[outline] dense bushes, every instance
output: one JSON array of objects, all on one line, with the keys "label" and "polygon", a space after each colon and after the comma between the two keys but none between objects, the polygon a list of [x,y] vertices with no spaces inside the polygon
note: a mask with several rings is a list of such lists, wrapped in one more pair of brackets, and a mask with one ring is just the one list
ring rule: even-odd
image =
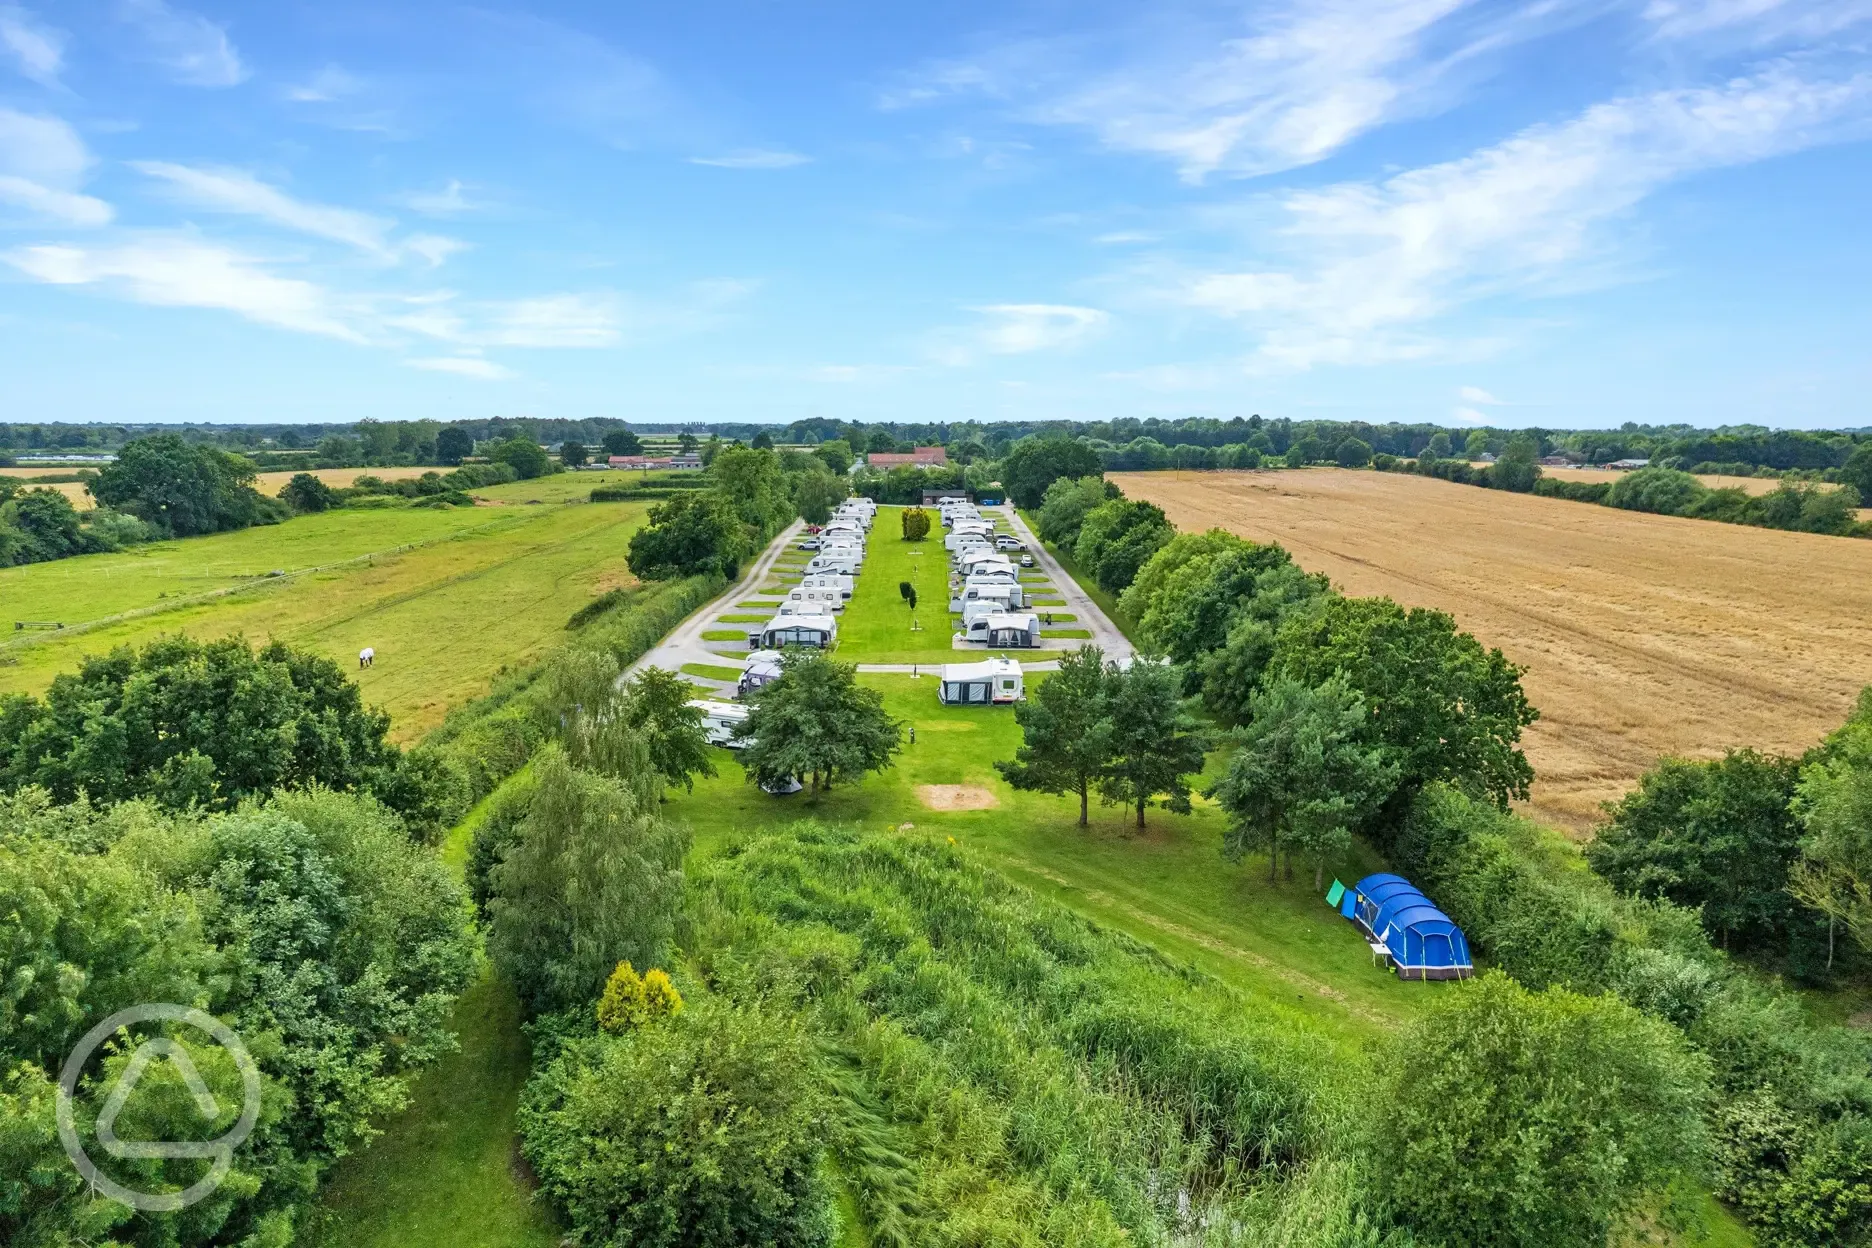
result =
[{"label": "dense bushes", "polygon": [[61,559],[75,555],[112,551],[150,539],[156,531],[133,516],[104,507],[80,513],[63,493],[47,488],[19,489],[16,482],[0,477],[0,567]]},{"label": "dense bushes", "polygon": [[529,1083],[519,1120],[527,1157],[582,1242],[642,1244],[643,1248],[734,1248],[755,1244],[784,1248],[825,1248],[837,1227],[829,1184],[819,1161],[826,1130],[826,1096],[813,1075],[814,1053],[796,1019],[706,999],[696,1009],[616,1035],[594,1034],[569,1045]]},{"label": "dense bushes", "polygon": [[239,636],[206,643],[179,636],[154,641],[138,652],[125,647],[84,660],[78,672],[55,677],[43,700],[19,694],[0,699],[0,790],[42,787],[63,802],[84,793],[103,804],[146,797],[172,808],[230,809],[244,798],[311,784],[369,791],[399,810],[415,814],[423,803],[422,778],[397,748],[387,742],[388,716],[364,706],[358,689],[332,661],[274,642],[256,652]]},{"label": "dense bushes", "polygon": [[1615,1226],[1635,1210],[1640,1198],[1699,1168],[1705,1147],[1702,1115],[1708,1098],[1707,1065],[1676,1030],[1609,996],[1583,996],[1561,990],[1535,995],[1494,971],[1459,994],[1446,999],[1393,1046],[1375,1123],[1382,1189],[1390,1208],[1427,1244],[1512,1246],[1516,1248],[1603,1248]]},{"label": "dense bushes", "polygon": [[738,574],[741,561],[761,548],[773,534],[797,515],[801,501],[816,509],[830,494],[819,481],[829,471],[814,457],[798,455],[794,473],[788,474],[781,454],[732,445],[716,454],[706,471],[707,489],[674,495],[650,511],[649,524],[631,536],[629,560],[633,572],[644,580],[660,580],[699,575],[720,575],[731,580]]},{"label": "dense bushes", "polygon": [[1081,522],[1073,549],[1075,564],[1109,592],[1120,593],[1131,584],[1141,566],[1175,533],[1161,508],[1153,504],[1120,498],[1112,498],[1089,511]]},{"label": "dense bushes", "polygon": [[[0,1033],[0,1120],[8,1124],[1,1153],[8,1185],[0,1209],[0,1241],[22,1248],[105,1242],[161,1248],[214,1244],[285,1245],[324,1168],[375,1134],[370,1121],[401,1108],[413,1072],[453,1044],[446,1023],[474,960],[460,889],[430,852],[411,844],[400,820],[367,798],[321,791],[283,796],[230,813],[169,815],[137,802],[101,811],[82,801],[54,808],[38,790],[0,800]],[[51,1083],[72,1044],[98,1020],[122,1008],[151,1001],[197,1003],[223,1019],[245,1040],[261,1071],[263,1108],[255,1132],[234,1155],[232,1173],[213,1195],[181,1214],[147,1218],[91,1195],[63,1155],[54,1125]],[[153,1068],[124,1107],[135,1138],[194,1139],[200,1122],[177,1081]],[[207,1163],[190,1159],[113,1161],[95,1145],[90,1151],[118,1178],[151,1192],[187,1186]],[[191,1046],[191,1055],[220,1102],[223,1130],[242,1106],[241,1082],[218,1046]],[[128,1053],[96,1062],[77,1105],[80,1128],[86,1135]]]},{"label": "dense bushes", "polygon": [[1638,1008],[1676,1025],[1710,1062],[1719,1099],[1709,1118],[1719,1194],[1746,1212],[1761,1243],[1778,1247],[1825,1242],[1856,1243],[1872,1232],[1872,1152],[1859,1144],[1872,1136],[1872,1037],[1850,1028],[1813,1026],[1797,998],[1761,985],[1711,948],[1694,913],[1663,902],[1620,897],[1580,863],[1577,851],[1520,817],[1481,806],[1440,785],[1420,795],[1393,844],[1392,861],[1464,928],[1473,948],[1524,984],[1615,993]]}]

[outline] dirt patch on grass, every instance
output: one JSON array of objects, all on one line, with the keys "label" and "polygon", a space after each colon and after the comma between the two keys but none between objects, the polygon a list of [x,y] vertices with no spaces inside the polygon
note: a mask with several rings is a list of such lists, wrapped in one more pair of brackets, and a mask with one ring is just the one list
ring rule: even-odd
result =
[{"label": "dirt patch on grass", "polygon": [[962,785],[923,785],[916,787],[917,796],[926,808],[937,811],[966,811],[996,809],[1000,804],[994,793],[985,787]]}]

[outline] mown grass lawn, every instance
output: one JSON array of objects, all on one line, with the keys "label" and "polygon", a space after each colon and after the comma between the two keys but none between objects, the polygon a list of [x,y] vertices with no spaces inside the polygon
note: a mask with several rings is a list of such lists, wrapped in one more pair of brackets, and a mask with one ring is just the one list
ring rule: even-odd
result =
[{"label": "mown grass lawn", "polygon": [[723,681],[738,681],[742,674],[742,669],[729,666],[698,663],[686,663],[679,668],[682,673],[712,680]]},{"label": "mown grass lawn", "polygon": [[[83,656],[177,632],[205,638],[240,632],[256,643],[275,638],[328,655],[357,677],[366,701],[390,711],[394,738],[411,742],[439,722],[448,709],[479,694],[502,668],[529,662],[564,639],[566,619],[606,588],[630,581],[625,560],[630,535],[642,524],[647,508],[637,503],[443,510],[407,509],[323,513],[274,526],[141,548],[152,553],[87,556],[0,571],[0,598],[15,618],[42,618],[65,585],[80,586],[66,619],[161,605],[162,585],[203,588],[194,578],[239,567],[310,567],[376,551],[369,560],[282,581],[258,582],[250,590],[126,619],[79,634],[33,633],[0,648],[0,692],[40,692],[58,672],[74,670]],[[367,644],[378,652],[373,668],[358,671],[355,656]],[[402,544],[440,536],[452,539],[401,551]]]}]

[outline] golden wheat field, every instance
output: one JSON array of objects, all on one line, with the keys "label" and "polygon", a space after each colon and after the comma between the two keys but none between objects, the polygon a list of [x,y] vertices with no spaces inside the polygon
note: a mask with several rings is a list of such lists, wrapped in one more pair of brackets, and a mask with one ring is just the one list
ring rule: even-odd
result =
[{"label": "golden wheat field", "polygon": [[1843,719],[1862,685],[1872,682],[1872,541],[1798,534],[1658,516],[1378,472],[1311,469],[1303,471],[1113,474],[1128,495],[1157,503],[1184,531],[1221,527],[1254,539],[1280,541],[1309,570],[1324,571],[1349,594],[1389,596],[1404,604],[1437,607],[1526,669],[1524,683],[1543,716],[1524,741],[1537,772],[1531,813],[1575,833],[1588,832],[1603,801],[1619,796],[1662,755],[1712,756],[1731,746],[1798,753]]}]

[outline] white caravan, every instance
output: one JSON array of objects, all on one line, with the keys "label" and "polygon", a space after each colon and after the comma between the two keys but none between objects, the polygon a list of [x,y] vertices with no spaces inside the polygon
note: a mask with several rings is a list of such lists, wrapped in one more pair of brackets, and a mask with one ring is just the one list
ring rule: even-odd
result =
[{"label": "white caravan", "polygon": [[1024,681],[1021,667],[1017,661],[1003,657],[996,657],[980,663],[943,665],[938,689],[939,701],[945,705],[987,705],[1012,703],[1024,698]]},{"label": "white caravan", "polygon": [[777,650],[789,645],[799,645],[829,649],[837,639],[837,623],[830,614],[813,615],[789,613],[775,616],[764,628],[748,632],[748,644],[752,649]]},{"label": "white caravan", "polygon": [[748,717],[749,707],[740,704],[702,699],[692,699],[686,704],[702,712],[705,736],[710,744],[732,748],[738,748],[746,743],[738,736]]}]

